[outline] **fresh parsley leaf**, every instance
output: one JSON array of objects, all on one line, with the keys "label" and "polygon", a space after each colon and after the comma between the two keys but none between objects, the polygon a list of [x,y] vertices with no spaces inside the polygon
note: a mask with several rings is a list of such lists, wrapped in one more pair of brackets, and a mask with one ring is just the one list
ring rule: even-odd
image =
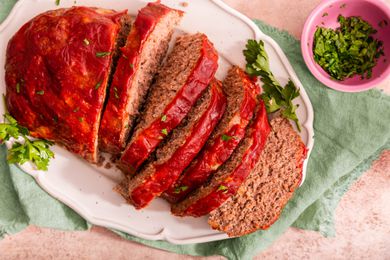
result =
[{"label": "fresh parsley leaf", "polygon": [[8,141],[11,137],[16,138],[18,138],[19,134],[19,130],[17,126],[10,124],[5,123],[1,123],[0,126],[0,138],[1,142]]},{"label": "fresh parsley leaf", "polygon": [[32,141],[25,137],[24,143],[15,142],[12,147],[9,151],[8,158],[7,158],[9,163],[16,163],[23,164],[28,161],[30,161],[35,164],[38,170],[42,170],[47,171],[50,159],[54,158],[54,154],[49,148],[52,143],[45,140],[34,140]]},{"label": "fresh parsley leaf", "polygon": [[60,4],[60,0],[55,0],[56,7],[57,6],[61,5]]},{"label": "fresh parsley leaf", "polygon": [[[37,139],[35,140],[31,140],[27,137],[29,133],[28,129],[19,125],[15,119],[9,114],[5,114],[4,117],[6,122],[0,124],[0,138],[1,142],[8,141],[11,137],[16,139],[12,147],[8,151],[8,159],[7,157],[9,163],[16,163],[23,164],[28,161],[30,161],[35,164],[38,170],[47,170],[50,159],[54,157],[54,153],[50,150],[50,146],[54,143],[44,140]],[[18,141],[19,137],[23,137],[23,141]]]},{"label": "fresh parsley leaf", "polygon": [[262,86],[263,92],[260,96],[264,102],[268,113],[271,113],[281,111],[281,115],[286,118],[293,120],[296,124],[299,131],[301,131],[301,127],[295,112],[298,106],[293,104],[293,100],[300,95],[298,89],[290,79],[283,88],[274,76],[269,67],[269,57],[265,50],[263,41],[258,41],[250,39],[247,43],[246,48],[243,52],[247,63],[246,66],[246,72],[251,76],[260,76],[263,85]]},{"label": "fresh parsley leaf", "polygon": [[165,116],[164,114],[161,118],[162,123],[163,122],[166,122],[167,118],[166,114]]},{"label": "fresh parsley leaf", "polygon": [[19,81],[16,85],[16,92],[19,93],[20,93],[20,85]]},{"label": "fresh parsley leaf", "polygon": [[97,52],[96,55],[96,57],[105,57],[110,55],[112,53],[110,52]]},{"label": "fresh parsley leaf", "polygon": [[44,90],[43,90],[36,91],[36,94],[39,95],[44,95],[45,91],[44,93]]}]

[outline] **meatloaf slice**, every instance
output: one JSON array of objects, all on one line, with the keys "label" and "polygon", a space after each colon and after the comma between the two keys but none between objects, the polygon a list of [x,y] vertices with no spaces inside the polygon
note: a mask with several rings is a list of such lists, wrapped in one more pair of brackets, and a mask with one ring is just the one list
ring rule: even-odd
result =
[{"label": "meatloaf slice", "polygon": [[222,204],[230,197],[234,195],[250,173],[256,164],[260,156],[263,149],[270,130],[264,103],[260,100],[255,113],[256,113],[253,121],[247,130],[245,137],[233,153],[227,162],[220,167],[215,173],[210,180],[192,193],[185,199],[179,203],[173,205],[171,209],[173,214],[179,216],[192,216],[197,217],[205,215],[217,208]]},{"label": "meatloaf slice", "polygon": [[230,198],[220,207],[210,213],[209,222],[212,228],[225,232],[231,237],[240,236],[253,232],[259,229],[266,229],[270,226],[277,220],[288,200],[292,197],[294,192],[298,187],[301,181],[303,163],[306,157],[306,148],[300,137],[292,128],[288,120],[280,118],[276,118],[271,121],[272,129],[263,152],[256,166],[235,195]]},{"label": "meatloaf slice", "polygon": [[97,162],[98,129],[112,63],[112,57],[115,52],[123,32],[128,26],[129,20],[126,12],[115,12],[110,10],[82,7],[75,7],[67,9],[59,9],[41,14],[29,21],[13,36],[8,45],[6,57],[5,76],[7,88],[7,105],[10,112],[18,121],[22,125],[28,128],[32,136],[54,141],[63,145],[72,152],[77,154],[92,162]]},{"label": "meatloaf slice", "polygon": [[200,186],[230,157],[234,150],[245,135],[245,130],[253,116],[256,105],[256,97],[259,92],[259,87],[254,84],[248,77],[243,70],[234,65],[229,71],[226,78],[223,83],[223,89],[227,96],[227,109],[221,121],[216,128],[202,151],[181,176],[177,182],[164,192],[163,197],[173,204],[182,200],[191,192]]},{"label": "meatloaf slice", "polygon": [[156,77],[156,81],[152,86],[143,112],[128,145],[125,150],[120,159],[120,166],[125,173],[134,173],[155,149],[162,140],[182,121],[196,101],[213,78],[218,66],[218,55],[212,44],[204,34],[199,34],[179,36],[172,51]]},{"label": "meatloaf slice", "polygon": [[226,105],[226,98],[222,91],[220,81],[214,80],[206,91],[191,110],[188,115],[177,128],[173,130],[171,136],[156,151],[155,160],[150,159],[143,169],[129,181],[128,190],[128,201],[138,209],[145,207],[157,196],[158,196],[173,184],[198,153],[203,146],[225,111]]},{"label": "meatloaf slice", "polygon": [[109,152],[115,154],[120,153],[124,148],[135,119],[143,102],[154,75],[163,59],[167,50],[174,28],[179,22],[184,12],[168,8],[161,3],[148,3],[148,5],[140,10],[136,19],[128,36],[126,45],[121,49],[121,53],[112,82],[106,107],[103,115],[99,133],[99,147],[101,151]]}]

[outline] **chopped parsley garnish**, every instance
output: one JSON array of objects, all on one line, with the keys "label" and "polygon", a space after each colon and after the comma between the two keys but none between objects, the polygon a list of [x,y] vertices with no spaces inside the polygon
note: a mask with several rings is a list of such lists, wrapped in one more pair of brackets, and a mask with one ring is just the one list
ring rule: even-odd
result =
[{"label": "chopped parsley garnish", "polygon": [[182,191],[186,191],[188,188],[188,186],[179,186],[181,187],[176,187],[173,193],[178,194],[182,192]]},{"label": "chopped parsley garnish", "polygon": [[105,57],[110,55],[112,53],[110,52],[97,52],[96,55],[96,57]]},{"label": "chopped parsley garnish", "polygon": [[119,96],[117,87],[114,87],[113,89],[115,98],[119,99]]},{"label": "chopped parsley garnish", "polygon": [[83,120],[83,117],[78,117],[78,121],[81,122],[83,122],[84,118]]},{"label": "chopped parsley garnish", "polygon": [[276,79],[270,70],[268,56],[265,50],[263,41],[248,40],[246,48],[243,52],[247,62],[246,71],[250,76],[260,76],[261,80],[263,83],[263,92],[260,96],[264,102],[268,113],[272,113],[277,111],[281,111],[281,115],[286,118],[290,119],[294,121],[299,131],[302,131],[296,114],[296,110],[299,106],[292,103],[295,98],[299,96],[299,90],[291,80],[283,87],[280,84]]},{"label": "chopped parsley garnish", "polygon": [[16,85],[16,92],[19,93],[20,93],[20,85],[19,81]]},{"label": "chopped parsley garnish", "polygon": [[228,187],[223,185],[220,185],[217,190],[218,191],[223,191],[225,194],[228,190]]},{"label": "chopped parsley garnish", "polygon": [[168,135],[168,130],[165,128],[161,130],[161,133],[165,135]]},{"label": "chopped parsley garnish", "polygon": [[44,95],[45,91],[44,93],[44,90],[43,90],[36,91],[36,94],[39,95]]},{"label": "chopped parsley garnish", "polygon": [[89,40],[85,38],[83,41],[83,42],[87,47],[90,43]]},{"label": "chopped parsley garnish", "polygon": [[[44,140],[37,139],[35,140],[31,140],[27,137],[29,133],[28,129],[19,125],[15,119],[9,114],[5,114],[4,116],[6,122],[0,124],[0,144],[10,140],[10,138],[14,138],[15,142],[9,150],[8,148],[8,154],[7,159],[9,163],[16,163],[23,164],[28,161],[31,161],[36,166],[38,170],[47,170],[51,158],[54,158],[54,153],[50,150],[50,146],[54,143]],[[22,137],[23,141],[17,140]]]},{"label": "chopped parsley garnish", "polygon": [[133,68],[134,66],[134,64],[133,63],[129,63],[130,68]]},{"label": "chopped parsley garnish", "polygon": [[99,82],[97,82],[94,88],[95,90],[99,89],[100,85],[101,87],[102,81],[101,79]]},{"label": "chopped parsley garnish", "polygon": [[223,141],[228,141],[232,139],[234,137],[224,134],[223,135],[222,133],[221,138]]},{"label": "chopped parsley garnish", "polygon": [[58,7],[60,4],[60,0],[55,0],[55,3]]},{"label": "chopped parsley garnish", "polygon": [[161,118],[162,123],[163,122],[166,122],[167,118],[166,114],[165,116],[164,114]]},{"label": "chopped parsley garnish", "polygon": [[383,48],[383,43],[372,37],[377,32],[370,24],[359,17],[350,17],[346,18],[340,14],[337,19],[341,26],[336,29],[318,27],[314,35],[314,43],[313,48],[314,60],[329,74],[332,79],[341,80],[352,77],[359,74],[363,80],[365,78],[369,79],[372,75],[372,70],[380,56],[384,55]]}]

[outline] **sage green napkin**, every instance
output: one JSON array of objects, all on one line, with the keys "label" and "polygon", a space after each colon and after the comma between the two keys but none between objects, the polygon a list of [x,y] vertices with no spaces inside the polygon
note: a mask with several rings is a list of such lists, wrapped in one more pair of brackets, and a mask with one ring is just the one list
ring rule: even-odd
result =
[{"label": "sage green napkin", "polygon": [[[261,30],[276,40],[285,52],[309,95],[314,108],[315,114],[314,126],[315,130],[315,144],[310,158],[305,182],[297,191],[294,197],[285,208],[281,217],[271,228],[265,231],[261,231],[239,238],[207,243],[177,246],[163,241],[149,241],[137,238],[121,232],[113,231],[127,239],[158,248],[178,253],[204,256],[213,255],[223,255],[230,259],[249,259],[275,241],[286,229],[292,225],[300,228],[320,231],[325,235],[334,235],[333,218],[334,210],[341,197],[353,182],[365,171],[384,149],[390,149],[390,97],[383,94],[377,90],[372,90],[362,93],[349,94],[334,91],[325,87],[314,78],[307,69],[301,57],[299,42],[287,33],[273,28],[259,21],[255,21]],[[48,195],[40,189],[33,179],[15,166],[6,164],[6,149],[1,146],[0,153],[0,237],[18,232],[29,225],[34,225],[69,230],[83,230],[87,229],[91,226],[72,210]],[[0,21],[2,21],[14,3],[14,0],[0,0]]]}]

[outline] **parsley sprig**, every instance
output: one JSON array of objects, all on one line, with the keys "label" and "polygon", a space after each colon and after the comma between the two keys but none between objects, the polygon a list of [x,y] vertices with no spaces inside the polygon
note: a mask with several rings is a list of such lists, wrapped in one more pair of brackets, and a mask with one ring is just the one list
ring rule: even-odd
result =
[{"label": "parsley sprig", "polygon": [[261,39],[258,43],[256,40],[249,39],[246,45],[246,48],[243,52],[247,63],[246,68],[246,72],[251,76],[260,76],[261,80],[263,83],[263,92],[261,96],[265,104],[268,113],[272,113],[280,110],[283,117],[293,120],[296,124],[299,131],[301,131],[301,127],[296,112],[298,105],[293,104],[293,100],[300,95],[298,89],[290,79],[283,88],[274,76],[269,67],[269,59],[264,47],[264,43]]},{"label": "parsley sprig", "polygon": [[[15,119],[9,114],[4,114],[4,123],[0,123],[0,143],[5,143],[3,142],[8,141],[12,138],[16,139],[11,148],[8,151],[8,155],[7,159],[9,163],[16,163],[23,164],[28,161],[31,161],[36,166],[38,170],[47,170],[51,158],[54,158],[54,153],[50,150],[50,146],[54,144],[50,141],[37,139],[35,140],[31,140],[27,137],[29,133],[28,129],[24,127],[19,125]],[[20,142],[20,136],[23,139]]]}]

